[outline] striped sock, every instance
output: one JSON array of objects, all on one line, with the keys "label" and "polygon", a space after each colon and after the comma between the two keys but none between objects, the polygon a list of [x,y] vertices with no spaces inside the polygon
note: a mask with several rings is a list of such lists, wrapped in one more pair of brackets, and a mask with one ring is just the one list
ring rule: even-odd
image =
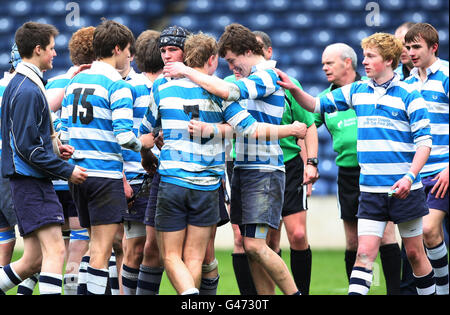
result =
[{"label": "striped sock", "polygon": [[449,295],[449,275],[448,266],[447,249],[443,240],[442,243],[432,248],[426,248],[427,255],[432,266],[433,267],[436,284],[436,295]]},{"label": "striped sock", "polygon": [[418,295],[434,295],[436,290],[435,280],[434,275],[434,271],[432,270],[429,274],[422,276],[419,277],[413,274],[416,287]]},{"label": "striped sock", "polygon": [[152,267],[146,266],[141,264],[139,270],[136,295],[155,295],[159,294],[159,289],[164,269],[163,267]]},{"label": "striped sock", "polygon": [[111,290],[111,295],[119,295],[120,293],[118,277],[118,272],[116,262],[116,257],[114,253],[112,253],[108,264],[109,276],[109,283]]},{"label": "striped sock", "polygon": [[90,295],[105,295],[106,289],[108,282],[108,276],[109,272],[108,269],[97,269],[93,268],[89,265],[87,268],[87,294]]},{"label": "striped sock", "polygon": [[5,295],[7,291],[16,286],[22,282],[22,280],[13,269],[11,265],[7,265],[2,268],[0,268],[0,295]]},{"label": "striped sock", "polygon": [[191,288],[189,289],[188,289],[181,293],[181,295],[199,295],[199,290],[196,288]]},{"label": "striped sock", "polygon": [[35,274],[27,279],[26,279],[19,284],[17,291],[17,295],[32,295],[35,287],[38,282],[39,274],[40,273],[37,273]]},{"label": "striped sock", "polygon": [[61,274],[46,272],[41,272],[39,276],[39,290],[41,295],[61,295],[62,289],[62,276]]},{"label": "striped sock", "polygon": [[78,274],[65,274],[64,277],[64,295],[75,295],[77,294],[78,278]]},{"label": "striped sock", "polygon": [[137,284],[138,282],[139,269],[135,268],[132,268],[124,264],[122,266],[122,274],[121,272],[122,281],[123,291],[125,295],[136,295]]},{"label": "striped sock", "polygon": [[363,267],[354,267],[352,271],[349,283],[349,287],[348,294],[351,295],[367,295],[371,285],[372,281],[372,270],[367,269]]},{"label": "striped sock", "polygon": [[79,266],[78,279],[77,295],[87,295],[87,268],[89,264],[90,258],[90,256],[83,256]]},{"label": "striped sock", "polygon": [[220,276],[218,275],[217,277],[213,278],[202,278],[199,292],[200,295],[216,295],[217,293],[217,289],[219,281]]}]

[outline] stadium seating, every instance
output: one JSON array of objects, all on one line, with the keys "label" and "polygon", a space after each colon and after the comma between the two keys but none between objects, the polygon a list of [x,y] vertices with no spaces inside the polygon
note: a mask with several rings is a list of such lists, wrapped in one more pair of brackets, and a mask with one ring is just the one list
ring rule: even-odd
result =
[{"label": "stadium seating", "polygon": [[[421,22],[430,22],[438,29],[440,36],[440,58],[449,60],[449,0],[379,0],[375,1],[357,0],[228,0],[133,0],[127,1],[81,0],[74,2],[58,0],[22,0],[16,1],[0,0],[0,71],[7,71],[9,67],[9,50],[13,42],[15,30],[26,21],[31,20],[54,24],[61,32],[56,41],[57,56],[54,61],[54,69],[46,74],[49,78],[64,71],[71,65],[67,47],[71,34],[80,27],[99,24],[102,17],[113,19],[126,25],[138,36],[141,32],[148,28],[160,29],[165,25],[175,24],[183,26],[194,32],[201,30],[218,38],[226,25],[237,22],[255,30],[263,30],[271,36],[274,49],[274,58],[278,61],[277,66],[299,80],[305,90],[315,96],[328,86],[321,69],[321,54],[325,46],[334,42],[344,42],[354,47],[358,57],[358,72],[365,74],[361,65],[362,53],[360,46],[361,39],[375,32],[393,32],[398,25],[406,21]],[[317,183],[315,193],[336,193],[336,169],[331,139],[325,127],[319,127],[321,180]],[[78,23],[67,21],[71,9],[69,4],[78,6],[80,12]],[[374,25],[365,20],[378,4],[379,12],[379,25]],[[227,64],[221,59],[216,75],[224,77],[230,74]]]}]

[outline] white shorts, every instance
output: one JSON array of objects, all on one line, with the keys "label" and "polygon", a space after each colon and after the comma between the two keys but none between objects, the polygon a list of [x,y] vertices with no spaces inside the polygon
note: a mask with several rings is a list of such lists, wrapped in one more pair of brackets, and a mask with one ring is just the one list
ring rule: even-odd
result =
[{"label": "white shorts", "polygon": [[[377,236],[382,238],[386,227],[387,221],[379,221],[364,219],[358,219],[358,236],[365,235],[370,235]],[[400,236],[404,238],[414,237],[422,234],[423,230],[422,221],[423,223],[422,217],[405,222],[397,224],[399,230]]]},{"label": "white shorts", "polygon": [[124,230],[126,237],[126,239],[129,239],[141,237],[146,237],[146,226],[145,224],[141,222],[133,221],[126,220],[125,222],[124,220]]}]

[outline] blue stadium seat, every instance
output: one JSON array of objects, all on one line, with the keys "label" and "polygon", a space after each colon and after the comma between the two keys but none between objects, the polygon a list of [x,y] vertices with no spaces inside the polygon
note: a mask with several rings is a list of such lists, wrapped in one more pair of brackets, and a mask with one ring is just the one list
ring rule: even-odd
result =
[{"label": "blue stadium seat", "polygon": [[230,1],[226,1],[228,8],[229,11],[236,12],[246,12],[244,13],[252,12],[252,1],[250,0],[228,0]]},{"label": "blue stadium seat", "polygon": [[278,49],[278,47],[299,47],[297,40],[296,42],[297,37],[295,32],[291,30],[284,30],[280,31],[277,31],[271,34],[272,45]]},{"label": "blue stadium seat", "polygon": [[179,15],[173,16],[170,20],[170,25],[177,25],[185,28],[193,32],[199,30],[203,30],[205,25],[207,25],[207,19],[200,19],[193,15],[185,14],[187,15]]},{"label": "blue stadium seat", "polygon": [[70,11],[66,11],[66,5],[65,1],[59,0],[58,1],[51,2],[53,1],[48,1],[45,5],[45,13],[51,15],[61,16],[65,15]]},{"label": "blue stadium seat", "polygon": [[102,15],[106,13],[107,12],[108,4],[106,1],[102,0],[92,0],[94,1],[90,1],[85,4],[87,7],[87,13],[88,11],[90,15]]},{"label": "blue stadium seat", "polygon": [[299,49],[298,49],[297,53],[294,56],[294,58],[295,62],[301,65],[320,65],[321,61],[321,54],[323,53],[316,48],[314,47],[303,47]]},{"label": "blue stadium seat", "polygon": [[256,13],[258,14],[253,14],[249,20],[250,24],[250,29],[255,30],[265,30],[272,29],[274,26],[276,18],[273,14],[269,13]]},{"label": "blue stadium seat", "polygon": [[313,43],[318,46],[323,47],[327,46],[335,41],[335,33],[333,29],[329,28],[325,28],[318,30],[311,36],[312,42]]},{"label": "blue stadium seat", "polygon": [[72,33],[68,32],[66,33],[60,33],[55,39],[55,48],[57,52],[58,53],[63,50],[67,50],[69,42],[72,36]]},{"label": "blue stadium seat", "polygon": [[200,13],[215,13],[218,8],[217,2],[221,2],[222,1],[202,0],[191,0],[187,2],[187,5],[186,12],[195,13],[195,14]]},{"label": "blue stadium seat", "polygon": [[8,4],[8,15],[17,16],[28,16],[32,10],[32,3],[29,1],[21,0],[16,2],[12,2]]},{"label": "blue stadium seat", "polygon": [[347,28],[351,26],[352,24],[352,20],[351,15],[345,12],[338,12],[340,13],[332,12],[334,13],[330,13],[325,16],[324,17],[325,22],[328,27],[334,29],[339,28],[337,29]]},{"label": "blue stadium seat", "polygon": [[431,21],[428,16],[425,12],[420,11],[418,12],[410,13],[412,12],[405,13],[402,15],[404,21],[411,21],[415,23],[427,23]]},{"label": "blue stadium seat", "polygon": [[132,0],[130,1],[126,1],[122,3],[121,8],[123,13],[126,14],[134,15],[138,15],[145,11],[146,4],[145,1],[139,0]]},{"label": "blue stadium seat", "polygon": [[287,15],[286,19],[283,20],[286,22],[286,26],[295,29],[301,28],[302,29],[309,29],[314,27],[315,25],[314,19],[312,14],[308,12],[303,12],[299,13],[292,13]]},{"label": "blue stadium seat", "polygon": [[1,44],[5,46],[0,47],[0,67],[2,70],[0,74],[1,77],[3,77],[3,72],[7,71],[10,69],[11,65],[9,62],[10,60],[10,54],[8,50],[9,49],[10,50],[11,49],[11,45],[6,45],[3,43]]},{"label": "blue stadium seat", "polygon": [[261,8],[266,12],[280,12],[289,11],[292,5],[292,1],[288,0],[263,0],[265,1],[260,1]]},{"label": "blue stadium seat", "polygon": [[164,1],[153,1],[151,2],[145,1],[146,3],[145,12],[142,12],[142,14],[147,15],[151,16],[149,17],[154,17],[161,16],[164,12]]},{"label": "blue stadium seat", "polygon": [[363,0],[349,0],[345,1],[342,1],[342,6],[346,9],[344,10],[352,11],[356,11],[361,12],[365,10],[365,8],[367,1]]},{"label": "blue stadium seat", "polygon": [[15,30],[14,20],[10,17],[6,17],[0,17],[0,34],[9,34]]},{"label": "blue stadium seat", "polygon": [[[380,11],[388,10],[392,11],[393,10],[404,10],[407,5],[407,0],[379,0]],[[418,3],[423,2],[422,0],[420,1],[414,2],[416,7]]]}]

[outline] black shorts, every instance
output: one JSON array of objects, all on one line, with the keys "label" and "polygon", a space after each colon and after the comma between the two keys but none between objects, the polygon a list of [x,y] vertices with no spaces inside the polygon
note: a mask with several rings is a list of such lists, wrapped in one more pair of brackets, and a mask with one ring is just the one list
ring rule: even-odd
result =
[{"label": "black shorts", "polygon": [[53,187],[51,179],[41,179],[23,176],[10,178],[10,183],[15,212],[16,212],[18,229],[21,236],[25,236],[48,224],[64,224],[64,219],[63,210],[58,198]]},{"label": "black shorts", "polygon": [[217,227],[224,225],[230,221],[230,218],[226,207],[225,198],[225,194],[223,185],[220,185],[218,193],[219,193],[219,205],[220,217],[220,221],[217,223]]},{"label": "black shorts", "polygon": [[282,217],[290,215],[299,212],[307,210],[307,186],[302,184],[303,182],[304,163],[299,154],[296,157],[292,159],[285,163],[286,181],[285,185],[284,200],[282,211]]},{"label": "black shorts", "polygon": [[70,217],[78,217],[78,213],[74,202],[71,194],[69,190],[55,190],[56,193],[61,204],[63,208],[64,217],[67,219]]},{"label": "black shorts", "polygon": [[122,215],[128,207],[125,195],[122,179],[113,179],[97,177],[88,177],[84,183],[77,185],[69,183],[69,187],[75,204],[79,213],[79,218],[81,227],[86,228],[93,226],[99,225],[121,223],[123,220]]},{"label": "black shorts", "polygon": [[341,219],[345,221],[357,221],[357,216],[359,204],[360,189],[359,182],[360,170],[360,166],[356,167],[339,167],[338,173],[338,177],[337,181],[338,187],[337,197],[338,203],[338,208],[341,213]]}]

